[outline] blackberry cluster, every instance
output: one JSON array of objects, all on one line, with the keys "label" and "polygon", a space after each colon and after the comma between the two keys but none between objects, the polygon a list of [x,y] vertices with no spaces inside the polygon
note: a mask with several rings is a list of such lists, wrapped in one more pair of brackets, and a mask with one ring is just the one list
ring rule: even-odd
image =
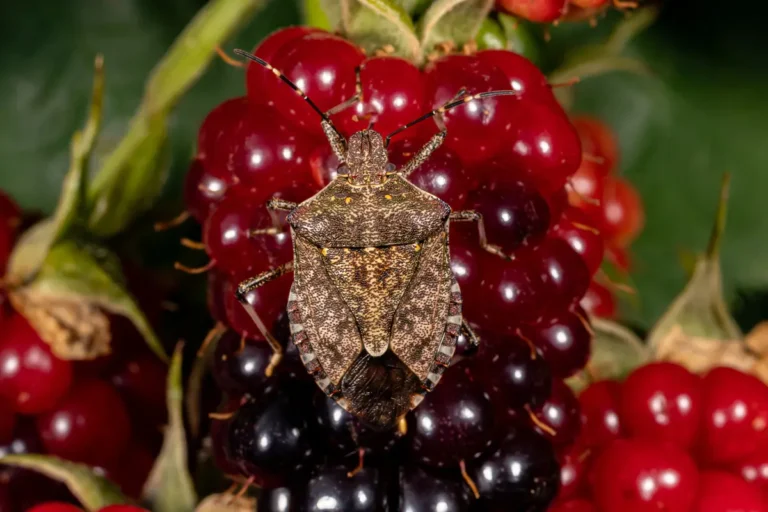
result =
[{"label": "blackberry cluster", "polygon": [[[215,457],[222,471],[263,487],[258,510],[526,510],[546,510],[558,491],[560,475],[557,453],[566,451],[576,438],[580,429],[579,403],[563,380],[580,370],[589,358],[591,331],[587,315],[579,305],[602,261],[604,242],[598,227],[570,202],[566,186],[582,164],[581,138],[536,65],[514,52],[495,50],[442,56],[420,69],[405,60],[390,56],[367,57],[349,41],[314,28],[290,27],[272,34],[253,50],[300,87],[324,111],[355,95],[356,67],[360,67],[362,100],[331,118],[345,136],[371,125],[385,135],[448,101],[464,88],[468,94],[513,88],[518,95],[478,99],[445,114],[448,135],[443,146],[408,179],[447,202],[454,209],[474,209],[483,215],[486,236],[502,255],[482,250],[476,225],[451,225],[451,267],[462,290],[464,315],[482,339],[479,349],[462,336],[453,362],[434,391],[392,432],[372,431],[323,395],[305,373],[289,337],[284,311],[291,282],[289,274],[250,292],[249,299],[268,328],[286,346],[286,356],[270,378],[264,374],[273,353],[235,297],[234,289],[241,280],[292,260],[291,236],[282,218],[278,233],[264,203],[274,195],[296,203],[307,199],[334,179],[338,164],[322,133],[316,112],[271,72],[255,64],[246,69],[247,96],[227,100],[211,111],[200,128],[197,154],[186,177],[186,209],[201,225],[207,255],[209,309],[224,333],[215,351],[214,376],[226,396],[211,427]],[[394,137],[389,149],[390,161],[399,167],[436,132],[433,123],[422,123]]]}]

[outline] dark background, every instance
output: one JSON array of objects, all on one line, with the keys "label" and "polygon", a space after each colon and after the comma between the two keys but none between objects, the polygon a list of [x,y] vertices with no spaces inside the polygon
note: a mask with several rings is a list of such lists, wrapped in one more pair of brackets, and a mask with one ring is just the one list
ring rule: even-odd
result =
[{"label": "dark background", "polygon": [[[768,38],[765,28],[768,6],[761,2],[665,2],[656,24],[630,45],[629,52],[644,59],[652,70],[650,77],[615,73],[585,80],[575,88],[574,112],[589,112],[607,121],[619,136],[622,154],[620,170],[640,188],[646,208],[648,224],[635,245],[633,283],[638,291],[637,300],[626,303],[623,314],[631,322],[645,328],[660,315],[685,282],[686,274],[680,262],[680,252],[704,250],[712,222],[721,176],[726,170],[733,173],[729,221],[722,252],[726,290],[746,326],[768,315],[768,306],[759,293],[768,288],[768,139]],[[117,142],[139,102],[147,74],[203,2],[199,0],[28,0],[1,2],[0,21],[0,188],[10,192],[25,208],[50,212],[56,204],[61,180],[67,168],[69,137],[82,123],[91,89],[93,55],[101,51],[105,55],[107,83],[105,121],[95,158]],[[244,93],[243,73],[217,60],[179,105],[172,123],[173,158],[171,174],[158,215],[177,210],[181,180],[193,151],[196,131],[204,115],[220,101]],[[552,41],[542,44],[545,71],[555,70],[568,51],[589,41],[600,41],[623,15],[614,12],[592,29],[585,23],[560,25],[551,29]],[[227,47],[252,47],[274,28],[301,22],[301,7],[289,0],[273,0],[267,4]]]}]

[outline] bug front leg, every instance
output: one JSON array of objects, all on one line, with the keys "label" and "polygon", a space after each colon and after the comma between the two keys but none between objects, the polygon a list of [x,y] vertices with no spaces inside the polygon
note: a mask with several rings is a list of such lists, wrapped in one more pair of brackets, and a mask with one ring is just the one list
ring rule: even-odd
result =
[{"label": "bug front leg", "polygon": [[290,262],[273,269],[264,272],[254,277],[246,279],[239,284],[236,293],[237,298],[251,318],[259,331],[264,337],[274,352],[265,373],[267,376],[271,376],[275,368],[282,359],[283,351],[282,345],[278,342],[267,328],[252,305],[248,300],[248,293],[253,290],[260,287],[273,280],[293,271],[293,263]]},{"label": "bug front leg", "polygon": [[476,333],[469,324],[466,319],[462,317],[462,321],[461,328],[464,332],[473,346],[477,348],[480,344],[480,340]]},{"label": "bug front leg", "polygon": [[459,210],[451,213],[450,218],[451,221],[466,222],[476,222],[477,224],[478,234],[480,246],[485,250],[500,257],[507,259],[507,256],[502,251],[500,247],[496,245],[488,243],[482,216],[480,213],[473,210]]}]

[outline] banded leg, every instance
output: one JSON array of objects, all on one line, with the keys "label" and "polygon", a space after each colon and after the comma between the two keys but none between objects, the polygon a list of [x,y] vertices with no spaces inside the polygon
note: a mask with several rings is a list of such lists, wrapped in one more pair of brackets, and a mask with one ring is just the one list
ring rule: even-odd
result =
[{"label": "banded leg", "polygon": [[264,272],[254,277],[246,279],[239,284],[236,293],[237,298],[251,318],[259,331],[264,337],[274,352],[265,373],[267,376],[271,376],[275,368],[282,359],[283,351],[282,345],[278,342],[267,328],[252,305],[248,301],[247,296],[249,292],[266,284],[267,283],[293,271],[293,263],[290,262],[273,269]]},{"label": "banded leg", "polygon": [[252,235],[267,234],[276,235],[282,231],[284,227],[283,220],[278,216],[277,212],[290,212],[295,209],[298,205],[297,203],[285,200],[278,197],[272,197],[267,203],[266,207],[269,212],[272,219],[272,227],[260,230],[254,230],[248,233]]},{"label": "banded leg", "polygon": [[479,338],[475,332],[466,320],[466,319],[462,317],[462,321],[461,328],[467,336],[473,346],[477,347],[481,344]]},{"label": "banded leg", "polygon": [[508,259],[499,246],[488,243],[483,221],[482,214],[473,210],[459,210],[451,213],[450,218],[451,221],[460,222],[476,222],[478,231],[479,243],[484,250],[503,258]]}]

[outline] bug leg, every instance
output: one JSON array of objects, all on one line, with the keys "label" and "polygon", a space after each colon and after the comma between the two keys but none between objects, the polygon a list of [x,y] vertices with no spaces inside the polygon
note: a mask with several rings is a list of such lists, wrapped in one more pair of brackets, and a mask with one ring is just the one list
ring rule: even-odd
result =
[{"label": "bug leg", "polygon": [[271,376],[275,368],[282,359],[283,351],[282,345],[278,342],[267,328],[252,305],[248,302],[247,295],[249,292],[283,275],[293,271],[293,263],[290,262],[245,280],[239,284],[236,293],[237,298],[251,318],[259,331],[264,337],[272,349],[273,353],[269,364],[265,372],[267,376]]},{"label": "bug leg", "polygon": [[[433,119],[438,129],[438,133],[432,136],[428,142],[400,169],[399,174],[406,177],[417,168],[426,161],[429,157],[443,142],[447,133],[444,118],[444,108],[457,98],[465,94],[465,90],[461,89],[454,98],[439,108],[433,111],[429,114]],[[388,146],[389,138],[388,136],[386,143]],[[405,125],[403,129],[407,128],[410,125]]]},{"label": "bug leg", "polygon": [[267,203],[267,209],[271,211],[291,211],[299,205],[295,202],[287,201],[277,197],[272,197]]},{"label": "bug leg", "polygon": [[462,329],[469,339],[473,346],[477,347],[481,344],[479,338],[475,332],[466,320],[466,319],[462,317],[462,322],[461,327]]},{"label": "bug leg", "polygon": [[450,218],[451,221],[465,222],[476,222],[477,224],[479,241],[481,248],[500,257],[507,259],[507,256],[502,251],[500,247],[496,245],[488,243],[482,216],[480,213],[473,210],[460,210],[451,213]]}]

